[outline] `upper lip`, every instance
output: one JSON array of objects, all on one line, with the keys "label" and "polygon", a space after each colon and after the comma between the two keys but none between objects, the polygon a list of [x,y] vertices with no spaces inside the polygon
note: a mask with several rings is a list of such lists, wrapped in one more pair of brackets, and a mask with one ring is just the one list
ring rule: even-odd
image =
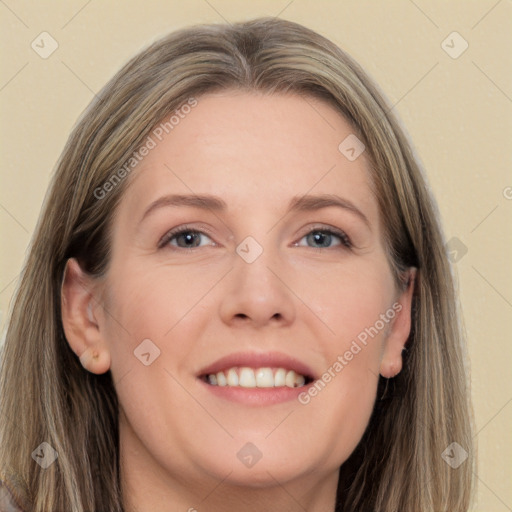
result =
[{"label": "upper lip", "polygon": [[230,354],[219,359],[204,368],[199,372],[199,376],[212,374],[235,367],[247,367],[254,368],[273,367],[282,368],[293,371],[306,377],[316,380],[315,374],[309,366],[301,361],[295,358],[279,352],[267,352],[263,353],[251,352],[240,352]]}]

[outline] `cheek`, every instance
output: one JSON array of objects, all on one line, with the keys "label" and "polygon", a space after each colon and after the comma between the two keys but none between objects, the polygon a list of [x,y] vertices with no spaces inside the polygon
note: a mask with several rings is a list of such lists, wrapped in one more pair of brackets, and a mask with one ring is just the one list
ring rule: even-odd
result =
[{"label": "cheek", "polygon": [[309,276],[301,288],[303,292],[301,297],[328,329],[322,329],[325,334],[322,338],[336,351],[348,349],[351,341],[358,340],[362,343],[371,339],[376,341],[372,346],[378,345],[386,333],[391,318],[388,312],[392,305],[394,294],[394,288],[393,279],[386,261],[383,257],[370,262],[362,260],[354,260],[349,264],[340,266],[329,273],[304,273]]},{"label": "cheek", "polygon": [[[173,340],[172,351],[173,359],[182,360],[186,354],[187,346],[176,339],[175,333],[182,330],[187,324],[187,314],[206,291],[206,284],[202,286],[190,287],[180,273],[167,271],[170,278],[165,278],[165,272],[148,269],[119,268],[117,277],[112,275],[112,285],[110,289],[111,302],[106,318],[105,334],[111,353],[111,372],[116,383],[130,372],[130,380],[137,375],[140,383],[148,383],[156,377],[155,368],[165,363],[168,357],[169,340]],[[139,374],[142,369],[151,370]]]},{"label": "cheek", "polygon": [[150,267],[141,270],[126,266],[119,268],[117,278],[112,278],[111,299],[111,313],[108,317],[106,335],[110,345],[111,357],[111,371],[121,407],[138,436],[150,445],[154,436],[156,445],[151,448],[154,453],[172,452],[176,445],[186,444],[186,437],[180,429],[180,421],[175,421],[169,411],[191,411],[202,415],[205,411],[196,412],[188,391],[190,367],[193,360],[191,353],[197,349],[193,341],[205,327],[205,322],[210,316],[197,314],[201,307],[200,300],[217,281],[216,276],[199,270],[192,283],[189,276],[177,269]]},{"label": "cheek", "polygon": [[[338,448],[342,451],[348,446],[355,446],[363,433],[373,409],[379,377],[380,360],[385,339],[395,314],[393,308],[394,286],[392,277],[385,259],[370,265],[356,264],[350,269],[346,267],[328,275],[311,276],[311,282],[316,282],[315,292],[303,295],[327,328],[322,328],[323,335],[317,338],[319,349],[325,354],[326,368],[318,383],[302,396],[302,403],[307,407],[311,407],[322,412],[322,416],[331,415],[325,425],[333,425],[332,437],[343,441]],[[336,437],[336,428],[340,435]]]},{"label": "cheek", "polygon": [[161,352],[167,352],[166,347],[172,342],[173,357],[178,356],[177,361],[184,356],[193,344],[182,342],[190,339],[194,330],[199,330],[204,327],[201,323],[209,316],[197,314],[201,307],[200,301],[212,288],[218,279],[218,274],[198,268],[192,281],[190,275],[176,268],[154,267],[137,268],[133,266],[120,266],[112,276],[111,297],[111,305],[107,315],[106,336],[109,342],[112,355],[112,370],[113,374],[123,371],[134,362],[138,348],[144,342],[151,349],[151,344],[143,340],[150,340]]}]

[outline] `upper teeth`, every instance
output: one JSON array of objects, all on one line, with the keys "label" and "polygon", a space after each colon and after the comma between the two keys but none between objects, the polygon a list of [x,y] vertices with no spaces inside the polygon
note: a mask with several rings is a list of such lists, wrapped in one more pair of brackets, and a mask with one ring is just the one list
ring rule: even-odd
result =
[{"label": "upper teeth", "polygon": [[285,386],[293,388],[305,385],[305,377],[292,370],[287,370],[283,368],[277,368],[275,369],[268,367],[254,369],[249,367],[241,367],[239,368],[231,368],[228,370],[219,372],[215,374],[207,374],[207,380],[211,385],[224,386],[233,386],[249,388],[259,388],[280,387]]}]

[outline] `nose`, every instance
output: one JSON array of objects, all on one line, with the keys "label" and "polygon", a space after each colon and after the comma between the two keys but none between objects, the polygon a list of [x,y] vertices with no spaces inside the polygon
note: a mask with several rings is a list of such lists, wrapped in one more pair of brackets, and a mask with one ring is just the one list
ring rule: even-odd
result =
[{"label": "nose", "polygon": [[233,326],[249,325],[258,328],[268,325],[284,326],[289,325],[295,320],[296,311],[293,292],[287,283],[283,268],[279,263],[277,257],[264,250],[262,254],[252,263],[248,263],[235,254],[233,270],[226,276],[228,280],[220,307],[220,315],[224,323]]}]

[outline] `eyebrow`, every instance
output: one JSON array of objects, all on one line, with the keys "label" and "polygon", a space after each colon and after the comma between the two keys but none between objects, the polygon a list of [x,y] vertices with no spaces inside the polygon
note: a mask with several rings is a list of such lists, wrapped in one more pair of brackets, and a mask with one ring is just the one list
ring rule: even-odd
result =
[{"label": "eyebrow", "polygon": [[[188,195],[173,194],[160,197],[149,205],[142,216],[140,223],[151,214],[162,207],[189,207],[220,212],[227,210],[227,203],[219,197],[211,195],[200,195],[196,194]],[[341,208],[350,212],[358,217],[371,229],[370,223],[365,214],[350,201],[334,194],[321,194],[319,195],[312,195],[296,196],[291,199],[286,213],[315,211],[323,208],[332,207],[336,207]]]}]

